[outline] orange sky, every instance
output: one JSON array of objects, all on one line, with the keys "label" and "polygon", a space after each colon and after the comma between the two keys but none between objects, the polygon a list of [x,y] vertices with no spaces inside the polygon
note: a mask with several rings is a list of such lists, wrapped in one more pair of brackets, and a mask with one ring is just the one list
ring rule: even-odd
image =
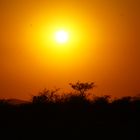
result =
[{"label": "orange sky", "polygon": [[[79,80],[84,82],[89,81],[95,81],[97,86],[94,92],[97,95],[109,94],[115,96],[135,95],[140,93],[140,8],[139,10],[140,4],[139,0],[62,0],[0,0],[0,98],[14,98],[29,99],[31,95],[36,93],[44,88],[50,88],[59,87],[63,90],[68,90],[69,88],[68,82],[76,82]],[[70,33],[70,38],[68,43],[61,46],[53,42],[52,35],[55,31],[62,28]]]}]

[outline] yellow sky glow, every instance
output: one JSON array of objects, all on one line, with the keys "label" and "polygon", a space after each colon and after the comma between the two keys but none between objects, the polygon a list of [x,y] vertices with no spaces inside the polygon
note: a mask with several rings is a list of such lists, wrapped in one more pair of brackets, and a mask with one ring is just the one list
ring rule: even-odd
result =
[{"label": "yellow sky glow", "polygon": [[1,0],[0,3],[0,52],[0,97],[29,98],[30,94],[36,93],[44,88],[48,88],[59,87],[69,91],[68,84],[69,82],[84,81],[95,81],[99,87],[95,89],[95,95],[106,94],[110,94],[114,96],[128,95],[133,95],[140,92],[139,84],[140,82],[140,47],[139,38],[140,12],[139,8],[140,2],[137,0],[91,0],[34,0]]}]

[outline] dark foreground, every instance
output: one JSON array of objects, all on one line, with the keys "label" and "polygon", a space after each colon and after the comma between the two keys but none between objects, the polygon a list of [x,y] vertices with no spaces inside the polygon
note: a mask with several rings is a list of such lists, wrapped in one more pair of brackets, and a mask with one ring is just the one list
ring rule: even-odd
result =
[{"label": "dark foreground", "polygon": [[55,132],[61,132],[58,134],[64,133],[70,135],[73,133],[78,134],[78,132],[81,137],[86,131],[89,133],[88,136],[95,137],[95,136],[100,137],[109,138],[112,133],[117,138],[124,136],[124,138],[131,137],[132,139],[136,139],[139,137],[140,123],[140,99],[130,100],[132,99],[127,97],[120,99],[116,100],[112,102],[109,102],[107,97],[100,97],[92,102],[88,101],[82,97],[75,96],[77,97],[70,97],[70,99],[66,101],[50,102],[34,101],[34,102],[17,105],[12,105],[1,101],[0,106],[0,129],[7,130],[11,130],[9,131],[15,130],[15,132],[22,129],[25,133],[28,129],[30,134],[32,131],[36,131],[41,132],[45,131],[45,134],[50,133],[46,130],[52,131],[55,135]]}]

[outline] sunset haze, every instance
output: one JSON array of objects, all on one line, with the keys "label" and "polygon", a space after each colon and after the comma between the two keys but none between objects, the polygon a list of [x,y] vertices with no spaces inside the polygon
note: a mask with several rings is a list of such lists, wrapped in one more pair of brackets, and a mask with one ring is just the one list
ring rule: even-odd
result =
[{"label": "sunset haze", "polygon": [[[41,90],[45,88],[51,89],[60,88],[62,92],[71,91],[69,84],[77,81],[86,82],[95,82],[96,86],[93,90],[94,95],[110,95],[113,97],[127,96],[129,95],[134,96],[140,93],[140,1],[136,0],[0,0],[0,98],[7,98],[30,99],[32,95],[36,94]],[[56,42],[56,32],[61,33],[63,38]],[[62,31],[64,32],[66,36],[63,36]]]}]

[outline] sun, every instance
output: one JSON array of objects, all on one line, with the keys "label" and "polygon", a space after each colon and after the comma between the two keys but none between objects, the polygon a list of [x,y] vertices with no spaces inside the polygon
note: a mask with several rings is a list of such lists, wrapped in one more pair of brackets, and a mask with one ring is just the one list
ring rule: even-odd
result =
[{"label": "sun", "polygon": [[59,30],[61,31],[57,31],[55,34],[55,38],[56,42],[62,44],[67,42],[69,38],[68,32],[67,32],[63,30]]}]

